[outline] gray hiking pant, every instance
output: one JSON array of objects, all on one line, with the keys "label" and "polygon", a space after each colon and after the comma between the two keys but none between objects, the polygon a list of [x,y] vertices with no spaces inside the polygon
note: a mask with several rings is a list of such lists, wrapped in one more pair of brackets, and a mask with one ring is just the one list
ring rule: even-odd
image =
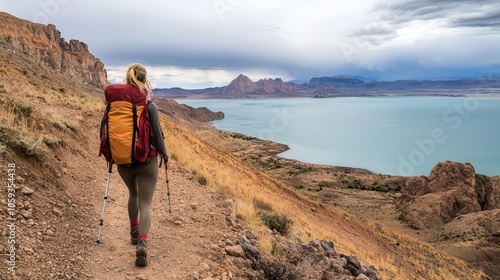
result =
[{"label": "gray hiking pant", "polygon": [[158,172],[157,157],[150,157],[150,163],[146,165],[130,166],[118,166],[118,172],[128,188],[129,192],[128,211],[130,221],[139,221],[139,234],[148,234],[151,223],[151,204],[157,180]]}]

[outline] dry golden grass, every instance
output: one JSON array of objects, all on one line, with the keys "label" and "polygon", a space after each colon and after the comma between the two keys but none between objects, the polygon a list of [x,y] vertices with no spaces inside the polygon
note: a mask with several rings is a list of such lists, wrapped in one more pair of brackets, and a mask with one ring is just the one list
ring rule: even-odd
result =
[{"label": "dry golden grass", "polygon": [[[30,69],[34,65],[24,65],[24,62],[14,63],[7,62],[2,65],[0,75],[0,89],[1,93],[0,100],[0,123],[3,127],[0,152],[4,153],[9,148],[27,156],[39,160],[51,149],[62,147],[68,142],[66,137],[74,137],[73,133],[79,131],[82,122],[89,116],[94,116],[104,108],[102,100],[95,94],[90,94],[74,88],[72,85],[66,84],[65,79],[57,79],[44,70]],[[47,78],[49,76],[55,79]],[[47,73],[43,75],[39,73]]]},{"label": "dry golden grass", "polygon": [[[333,241],[338,251],[345,254],[355,255],[365,264],[375,265],[383,279],[480,279],[481,273],[467,267],[463,262],[437,251],[432,247],[416,239],[392,232],[385,228],[376,225],[363,223],[348,213],[337,208],[319,204],[296,192],[291,188],[248,165],[239,158],[201,140],[185,128],[162,117],[162,123],[165,134],[165,139],[169,153],[183,165],[196,172],[197,176],[205,177],[210,188],[225,196],[235,200],[236,215],[247,223],[257,235],[260,247],[270,252],[274,238],[258,218],[255,201],[271,205],[274,213],[286,215],[294,220],[294,226],[289,238],[302,242],[318,239]],[[313,206],[316,211],[311,210]]]},{"label": "dry golden grass", "polygon": [[8,126],[14,126],[16,122],[17,118],[17,116],[14,111],[14,106],[10,104],[2,104],[2,110],[0,110],[0,123],[1,123]]}]

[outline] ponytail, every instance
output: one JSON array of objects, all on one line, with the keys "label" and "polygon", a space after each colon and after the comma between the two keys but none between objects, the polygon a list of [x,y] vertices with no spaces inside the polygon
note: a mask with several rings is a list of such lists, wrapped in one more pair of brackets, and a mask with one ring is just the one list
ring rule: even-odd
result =
[{"label": "ponytail", "polygon": [[151,99],[152,95],[152,91],[150,82],[148,81],[146,77],[147,73],[145,68],[139,64],[138,65],[137,63],[130,66],[126,74],[126,83],[134,86],[138,88],[141,92],[145,92],[145,95],[146,93],[148,99]]}]

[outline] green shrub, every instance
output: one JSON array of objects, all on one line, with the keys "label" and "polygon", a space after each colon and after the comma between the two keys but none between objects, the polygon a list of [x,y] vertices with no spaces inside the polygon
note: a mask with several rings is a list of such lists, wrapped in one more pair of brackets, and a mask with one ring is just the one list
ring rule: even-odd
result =
[{"label": "green shrub", "polygon": [[4,125],[0,125],[0,142],[2,146],[6,147],[10,147],[30,157],[40,160],[47,152],[43,149],[41,141],[37,141],[27,137],[24,137],[20,131],[16,128],[14,128]]},{"label": "green shrub", "polygon": [[0,142],[5,144],[9,146],[16,142],[16,139],[20,139],[21,133],[18,129],[5,125],[1,124],[0,127]]},{"label": "green shrub", "polygon": [[20,105],[19,103],[14,106],[14,111],[18,114],[26,117],[30,117],[33,111],[33,109],[32,107],[28,105],[28,106],[21,104]]},{"label": "green shrub", "polygon": [[51,122],[54,127],[62,131],[65,131],[66,130],[66,126],[63,122],[55,120],[54,120]]},{"label": "green shrub", "polygon": [[78,130],[78,125],[76,122],[68,121],[63,121],[53,120],[52,123],[53,126],[58,129],[62,131],[65,131],[70,130],[74,132],[77,132]]},{"label": "green shrub", "polygon": [[207,185],[207,179],[203,176],[198,176],[197,179],[198,183],[204,186]]},{"label": "green shrub", "polygon": [[21,138],[16,144],[17,148],[26,155],[30,157],[32,157],[39,160],[46,154],[46,152],[41,145],[41,142],[39,141],[34,140],[30,138]]},{"label": "green shrub", "polygon": [[79,127],[78,124],[78,123],[70,121],[65,121],[64,123],[68,129],[69,129],[74,132],[77,132]]},{"label": "green shrub", "polygon": [[258,214],[260,218],[267,227],[272,230],[276,230],[281,235],[285,236],[289,234],[292,228],[294,222],[290,218],[285,215],[274,214],[267,211],[262,210],[258,212]]},{"label": "green shrub", "polygon": [[50,135],[45,135],[43,138],[44,143],[49,147],[53,148],[56,147],[64,146],[64,141],[54,136],[49,134]]}]

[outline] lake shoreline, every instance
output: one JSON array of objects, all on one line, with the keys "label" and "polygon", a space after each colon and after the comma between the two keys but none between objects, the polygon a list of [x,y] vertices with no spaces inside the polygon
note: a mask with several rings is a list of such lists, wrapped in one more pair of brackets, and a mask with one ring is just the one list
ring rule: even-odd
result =
[{"label": "lake shoreline", "polygon": [[494,169],[496,154],[500,153],[493,140],[500,130],[494,128],[500,116],[496,111],[500,105],[500,100],[496,98],[475,99],[442,97],[435,99],[431,97],[407,97],[410,99],[399,97],[367,97],[320,100],[311,98],[219,100],[178,100],[179,102],[196,107],[207,107],[212,110],[225,112],[225,118],[210,123],[217,128],[288,145],[288,149],[278,152],[277,156],[314,164],[362,168],[378,174],[413,176],[427,175],[437,163],[448,160],[459,162],[471,162],[477,169],[479,173],[491,176],[499,175]]}]

